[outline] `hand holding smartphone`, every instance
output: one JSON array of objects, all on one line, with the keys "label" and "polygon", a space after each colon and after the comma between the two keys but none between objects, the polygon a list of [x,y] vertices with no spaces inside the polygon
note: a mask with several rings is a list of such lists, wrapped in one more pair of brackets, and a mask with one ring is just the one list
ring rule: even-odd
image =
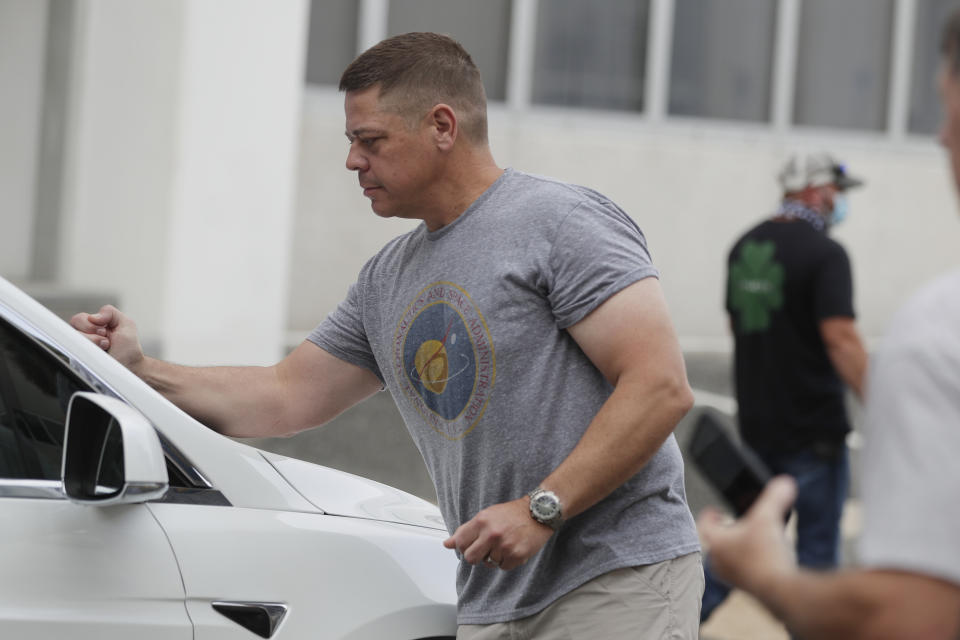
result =
[{"label": "hand holding smartphone", "polygon": [[718,413],[710,409],[703,409],[698,417],[688,448],[689,453],[696,466],[713,487],[719,492],[738,517],[744,515],[772,476],[766,466],[753,451],[743,444],[736,442]]}]

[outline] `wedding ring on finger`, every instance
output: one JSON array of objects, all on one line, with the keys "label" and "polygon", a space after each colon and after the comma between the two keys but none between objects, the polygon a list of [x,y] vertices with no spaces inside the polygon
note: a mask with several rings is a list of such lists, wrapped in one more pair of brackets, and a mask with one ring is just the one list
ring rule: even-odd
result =
[{"label": "wedding ring on finger", "polygon": [[491,556],[488,554],[484,560],[485,563],[492,566],[496,567],[500,567],[501,561],[497,561],[493,560]]}]

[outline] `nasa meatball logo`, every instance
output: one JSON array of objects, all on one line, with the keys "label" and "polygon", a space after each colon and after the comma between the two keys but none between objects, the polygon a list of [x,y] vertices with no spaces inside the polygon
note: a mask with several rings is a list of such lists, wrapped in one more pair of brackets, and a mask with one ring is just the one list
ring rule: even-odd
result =
[{"label": "nasa meatball logo", "polygon": [[433,429],[445,437],[455,440],[465,436],[474,428],[486,409],[495,378],[495,362],[494,351],[486,323],[467,293],[457,285],[447,282],[438,282],[428,286],[418,293],[401,317],[394,338],[393,351],[394,373],[404,394]]}]

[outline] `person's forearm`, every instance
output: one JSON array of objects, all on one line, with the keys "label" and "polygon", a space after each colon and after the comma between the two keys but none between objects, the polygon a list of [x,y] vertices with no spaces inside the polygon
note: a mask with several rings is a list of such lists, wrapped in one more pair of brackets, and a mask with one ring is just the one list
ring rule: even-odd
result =
[{"label": "person's forearm", "polygon": [[544,487],[553,491],[562,499],[564,518],[572,517],[600,501],[641,469],[656,453],[692,405],[693,397],[681,366],[677,376],[661,378],[651,385],[650,380],[636,379],[632,381],[627,373],[597,414],[578,444],[564,462],[541,483]]},{"label": "person's forearm", "polygon": [[826,573],[820,574],[800,569],[769,584],[759,585],[748,590],[766,606],[798,636],[806,638],[854,640],[860,636],[860,628],[874,607],[871,603],[870,592],[864,593],[857,574],[850,575]]},{"label": "person's forearm", "polygon": [[233,437],[259,437],[285,435],[292,430],[285,422],[275,367],[189,367],[146,357],[130,370],[184,411],[210,428]]},{"label": "person's forearm", "polygon": [[852,318],[827,318],[821,324],[821,332],[830,361],[836,371],[843,381],[862,399],[868,358],[867,353],[860,335]]},{"label": "person's forearm", "polygon": [[799,637],[829,640],[903,639],[944,640],[956,638],[959,610],[949,587],[925,577],[897,572],[855,570],[821,573],[801,569],[766,585],[758,585],[749,590]]},{"label": "person's forearm", "polygon": [[841,378],[856,394],[858,398],[863,398],[864,381],[867,368],[867,354],[860,340],[856,337],[848,342],[828,349],[830,359]]}]

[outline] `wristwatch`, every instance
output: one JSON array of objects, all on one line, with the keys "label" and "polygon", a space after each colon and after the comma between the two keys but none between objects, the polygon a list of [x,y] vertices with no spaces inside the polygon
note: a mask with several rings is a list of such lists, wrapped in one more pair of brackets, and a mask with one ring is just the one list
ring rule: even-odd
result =
[{"label": "wristwatch", "polygon": [[555,531],[563,524],[562,509],[560,501],[556,494],[541,487],[539,487],[529,494],[530,501],[529,506],[531,517],[538,522],[546,525],[550,527]]}]

